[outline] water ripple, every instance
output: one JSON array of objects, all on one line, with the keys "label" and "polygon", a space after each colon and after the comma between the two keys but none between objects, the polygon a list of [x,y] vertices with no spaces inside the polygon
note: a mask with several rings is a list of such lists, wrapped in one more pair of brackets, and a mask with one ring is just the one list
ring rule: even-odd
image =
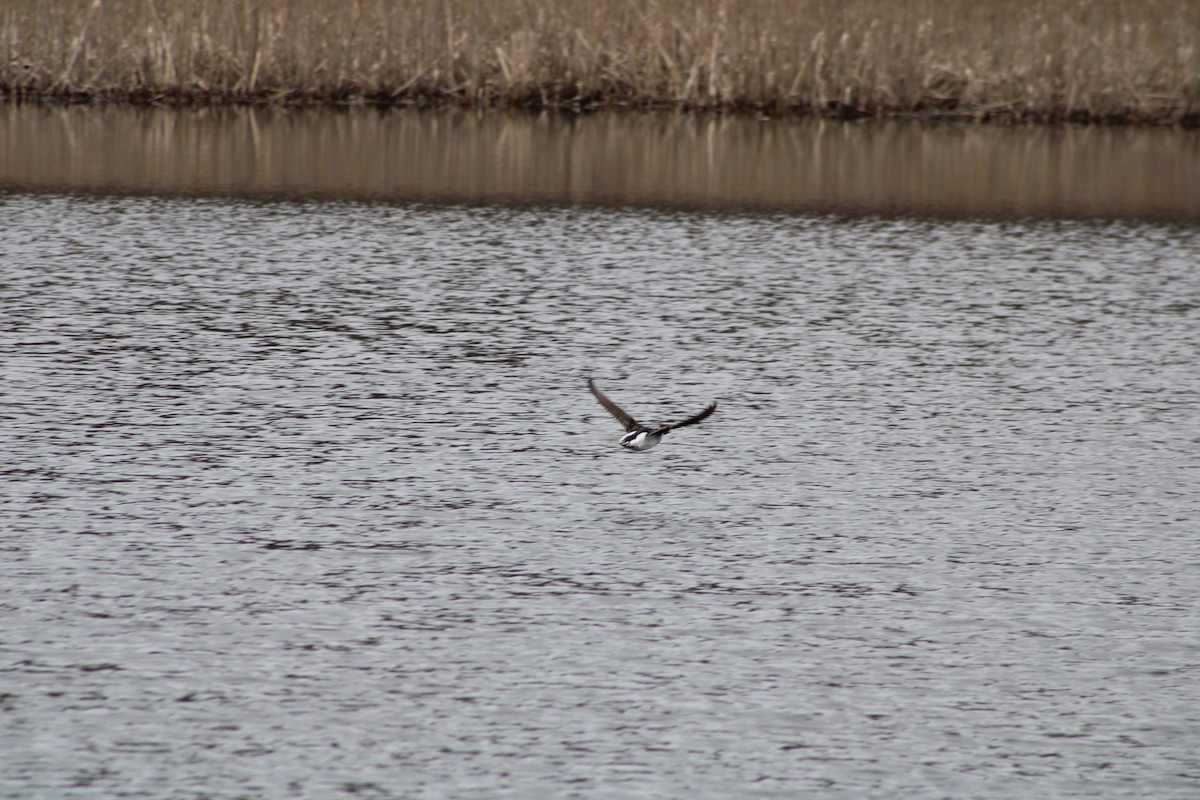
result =
[{"label": "water ripple", "polygon": [[[1196,231],[1150,225],[711,216],[685,214],[6,196],[0,322],[5,387],[0,606],[4,614],[0,795],[18,797],[964,797],[1191,797],[1199,783],[1194,589],[1200,327]],[[639,456],[614,446],[619,429],[583,387],[589,374],[646,420],[678,418],[717,398],[719,414]]]}]

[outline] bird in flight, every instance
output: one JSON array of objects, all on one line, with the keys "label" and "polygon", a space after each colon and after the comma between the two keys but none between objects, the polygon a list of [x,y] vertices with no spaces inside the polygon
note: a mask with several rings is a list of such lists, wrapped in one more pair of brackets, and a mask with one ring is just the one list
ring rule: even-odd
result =
[{"label": "bird in flight", "polygon": [[618,441],[621,446],[636,451],[648,450],[658,444],[666,433],[675,429],[699,423],[714,413],[717,406],[716,402],[710,403],[704,410],[680,422],[652,427],[642,425],[605,395],[597,387],[590,377],[587,382],[589,389],[600,403],[624,428],[626,432]]}]

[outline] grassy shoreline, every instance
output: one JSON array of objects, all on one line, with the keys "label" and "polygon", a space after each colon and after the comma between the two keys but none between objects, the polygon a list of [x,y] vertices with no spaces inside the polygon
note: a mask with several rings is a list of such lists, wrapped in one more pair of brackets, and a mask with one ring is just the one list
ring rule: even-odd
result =
[{"label": "grassy shoreline", "polygon": [[990,120],[1200,124],[1200,4],[1187,0],[1000,0],[990,3],[955,0],[563,0],[551,3],[528,0],[290,0],[11,0],[0,13],[0,99],[17,100],[115,101],[146,104],[358,104],[527,108],[584,111],[610,107],[663,108],[855,117],[924,116]]}]

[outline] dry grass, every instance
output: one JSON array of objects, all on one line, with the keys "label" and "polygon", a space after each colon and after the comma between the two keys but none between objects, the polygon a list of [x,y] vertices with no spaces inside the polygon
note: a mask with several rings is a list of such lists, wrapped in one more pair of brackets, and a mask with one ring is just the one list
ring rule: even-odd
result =
[{"label": "dry grass", "polygon": [[610,106],[808,112],[843,116],[926,114],[1026,120],[1157,121],[1200,123],[1200,3],[1187,0],[691,0],[74,0],[8,0],[0,10],[0,92],[11,98],[109,98],[140,102],[355,102],[583,109]]}]

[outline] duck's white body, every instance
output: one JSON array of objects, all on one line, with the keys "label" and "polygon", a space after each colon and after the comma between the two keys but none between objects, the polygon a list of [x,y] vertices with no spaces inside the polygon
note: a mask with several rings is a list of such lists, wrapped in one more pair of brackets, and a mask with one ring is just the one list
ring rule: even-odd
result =
[{"label": "duck's white body", "polygon": [[640,451],[648,450],[660,443],[664,434],[645,431],[633,431],[622,437],[618,442],[621,446],[630,449]]}]

